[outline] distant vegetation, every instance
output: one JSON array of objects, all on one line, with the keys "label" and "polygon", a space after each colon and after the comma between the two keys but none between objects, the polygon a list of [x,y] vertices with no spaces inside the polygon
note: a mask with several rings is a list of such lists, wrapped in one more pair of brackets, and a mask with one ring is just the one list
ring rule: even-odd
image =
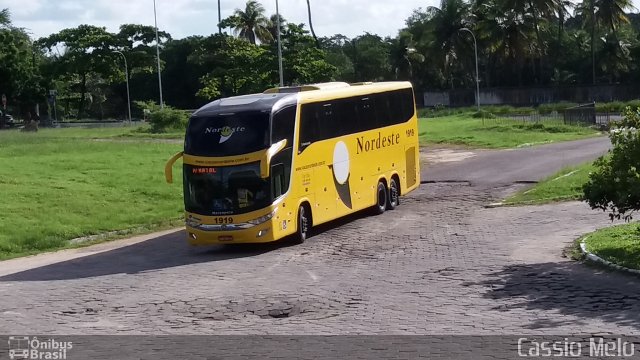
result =
[{"label": "distant vegetation", "polygon": [[[472,89],[475,84],[474,47],[471,34],[461,29],[470,29],[477,38],[481,87],[504,87],[558,86],[580,84],[640,84],[640,15],[628,13],[632,8],[631,0],[569,2],[556,0],[527,1],[523,0],[442,0],[438,6],[415,9],[395,36],[384,38],[368,32],[350,39],[340,34],[317,38],[301,24],[295,24],[266,13],[259,1],[250,0],[221,22],[221,26],[232,28],[234,35],[192,36],[176,40],[167,32],[159,31],[164,102],[174,108],[194,109],[216,98],[261,91],[278,84],[277,48],[275,43],[277,23],[281,22],[284,66],[284,81],[286,85],[337,80],[350,82],[394,80],[410,80],[418,92],[425,90]],[[31,38],[28,31],[13,25],[9,8],[0,12],[0,60],[0,93],[6,94],[10,113],[19,118],[26,117],[39,104],[43,118],[54,112],[46,98],[50,90],[57,90],[57,119],[124,119],[127,115],[124,57],[127,61],[132,101],[158,101],[155,29],[146,25],[122,24],[116,33],[88,23],[37,39]],[[598,111],[620,111],[623,104],[611,103],[607,109],[600,104]],[[555,109],[545,105],[536,109],[542,114]],[[506,113],[497,108],[484,110],[495,115]],[[144,117],[139,108],[133,108],[135,119]],[[218,24],[211,22],[210,33],[217,33]],[[520,114],[533,110],[519,109]],[[320,1],[314,8],[321,9]]]}]

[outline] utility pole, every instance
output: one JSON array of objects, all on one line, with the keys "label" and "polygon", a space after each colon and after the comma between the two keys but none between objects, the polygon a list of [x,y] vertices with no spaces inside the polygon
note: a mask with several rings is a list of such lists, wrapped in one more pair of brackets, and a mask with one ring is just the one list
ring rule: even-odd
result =
[{"label": "utility pole", "polygon": [[154,18],[155,26],[156,46],[157,64],[158,78],[159,90],[160,104],[160,108],[163,109],[164,108],[163,97],[162,85],[161,76],[159,48],[159,41],[157,21],[156,2],[157,1],[153,0],[154,6]]},{"label": "utility pole", "polygon": [[279,73],[279,81],[280,87],[284,87],[283,72],[282,47],[281,42],[281,24],[279,12],[278,0],[276,0],[276,5],[277,27],[277,35],[278,51]]},{"label": "utility pole", "polygon": [[480,111],[480,101],[479,82],[478,61],[477,48],[477,44],[476,39],[474,34],[470,29],[466,28],[462,28],[458,30],[460,31],[464,31],[468,32],[472,35],[474,43],[475,57],[476,82],[476,97],[477,111]]},{"label": "utility pole", "polygon": [[129,81],[128,64],[125,56],[121,51],[115,50],[112,52],[120,54],[123,57],[125,66],[126,87],[127,92],[127,96],[128,116],[129,123],[130,125],[132,121],[131,110],[130,100]]}]

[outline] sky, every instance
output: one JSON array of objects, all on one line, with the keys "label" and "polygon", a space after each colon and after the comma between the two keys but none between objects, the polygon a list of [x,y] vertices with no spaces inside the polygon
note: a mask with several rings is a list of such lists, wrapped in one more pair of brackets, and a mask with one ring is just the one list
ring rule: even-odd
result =
[{"label": "sky", "polygon": [[[128,23],[150,25],[154,25],[154,0],[0,0],[0,9],[9,8],[14,26],[25,28],[34,39],[49,35],[66,28],[76,27],[81,24],[89,24],[106,27],[110,32],[117,32],[119,25]],[[396,36],[400,28],[404,27],[405,21],[415,9],[431,6],[439,6],[440,0],[311,0],[314,28],[318,37],[342,34],[352,38],[367,32],[383,36]],[[182,38],[192,35],[209,35],[217,31],[217,0],[156,0],[158,28],[168,32],[176,39]],[[306,0],[279,0],[279,8],[282,16],[290,22],[308,24]],[[222,18],[231,15],[236,8],[243,8],[247,0],[221,0]],[[265,8],[268,15],[275,14],[275,0],[259,0]],[[635,7],[640,9],[640,0],[633,0]]]},{"label": "sky", "polygon": [[[52,34],[66,28],[76,27],[81,24],[89,24],[106,27],[108,31],[117,32],[120,24],[130,23],[150,25],[154,24],[153,8],[154,4],[153,0],[0,0],[0,9],[9,8],[14,26],[25,28],[35,39]],[[330,36],[340,33],[351,38],[368,32],[382,36],[396,36],[400,28],[404,27],[405,21],[415,9],[439,4],[439,0],[311,0],[314,28],[318,36]],[[192,35],[209,35],[217,31],[217,0],[156,0],[158,28],[167,31],[176,39],[182,38]],[[304,23],[308,30],[308,21],[306,0],[279,0],[279,9],[281,14],[287,21],[295,23]],[[243,8],[247,0],[221,0],[222,18],[231,15],[236,8]],[[276,0],[259,0],[265,8],[268,15],[275,14]]]}]

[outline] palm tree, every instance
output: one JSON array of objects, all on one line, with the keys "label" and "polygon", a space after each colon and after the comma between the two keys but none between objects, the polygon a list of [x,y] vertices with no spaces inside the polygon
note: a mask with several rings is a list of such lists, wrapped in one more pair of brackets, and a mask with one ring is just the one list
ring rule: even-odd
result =
[{"label": "palm tree", "polygon": [[10,12],[8,8],[5,8],[0,11],[0,27],[10,27],[11,25]]},{"label": "palm tree", "polygon": [[274,40],[271,34],[268,30],[269,22],[268,18],[264,15],[265,11],[264,7],[256,0],[248,0],[244,11],[236,9],[233,16],[228,20],[234,29],[234,33],[238,36],[247,40],[254,45],[258,41],[262,42],[262,43]]},{"label": "palm tree", "polygon": [[597,21],[609,27],[614,38],[617,38],[617,29],[621,23],[629,23],[629,19],[626,15],[625,10],[631,10],[635,9],[631,0],[595,0],[595,4],[596,8],[595,17]]},{"label": "palm tree", "polygon": [[[286,29],[286,25],[287,21],[286,19],[282,17],[282,15],[273,14],[269,19],[268,26],[267,24],[267,29],[271,35],[273,39],[277,39],[277,31],[278,19],[280,23],[280,30],[282,34]],[[279,20],[278,18],[279,15]]]},{"label": "palm tree", "polygon": [[413,35],[408,31],[404,30],[395,38],[390,40],[390,58],[395,76],[396,80],[401,79],[410,80],[413,76],[413,65],[416,63],[423,63],[425,60],[425,56],[419,53],[415,48],[416,43],[413,39]]},{"label": "palm tree", "polygon": [[464,40],[460,37],[459,30],[470,25],[470,7],[464,0],[441,0],[440,7],[431,6],[427,8],[427,28],[429,33],[431,33],[431,40],[428,46],[430,52],[439,57],[443,68],[444,79],[449,78],[450,70],[451,66],[455,65],[459,56],[458,50],[465,47]]},{"label": "palm tree", "polygon": [[506,76],[517,76],[518,85],[522,85],[522,70],[525,59],[532,57],[536,51],[533,40],[535,36],[535,26],[531,15],[524,15],[516,10],[506,11],[498,7],[494,6],[489,2],[479,11],[482,11],[482,20],[477,23],[477,32],[479,36],[487,45],[487,50],[495,57],[495,61],[501,62],[505,68],[512,67],[511,72]]},{"label": "palm tree", "polygon": [[596,31],[599,25],[605,25],[611,32],[613,39],[608,43],[620,44],[617,38],[617,29],[620,24],[630,22],[625,13],[625,9],[634,9],[631,0],[584,0],[576,9],[576,14],[583,16],[583,27],[590,27],[592,66],[592,80],[594,84],[596,83],[595,72],[595,57],[596,51],[595,47],[596,37]]}]

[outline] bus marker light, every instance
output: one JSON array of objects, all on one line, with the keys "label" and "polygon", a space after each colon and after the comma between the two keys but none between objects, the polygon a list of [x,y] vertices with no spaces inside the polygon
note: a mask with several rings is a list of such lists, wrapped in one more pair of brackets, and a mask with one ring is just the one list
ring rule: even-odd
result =
[{"label": "bus marker light", "polygon": [[193,233],[189,233],[190,237],[195,240],[197,239],[197,236]]},{"label": "bus marker light", "polygon": [[268,229],[264,229],[266,230],[261,230],[257,233],[257,237],[261,237],[267,234],[268,233]]}]

